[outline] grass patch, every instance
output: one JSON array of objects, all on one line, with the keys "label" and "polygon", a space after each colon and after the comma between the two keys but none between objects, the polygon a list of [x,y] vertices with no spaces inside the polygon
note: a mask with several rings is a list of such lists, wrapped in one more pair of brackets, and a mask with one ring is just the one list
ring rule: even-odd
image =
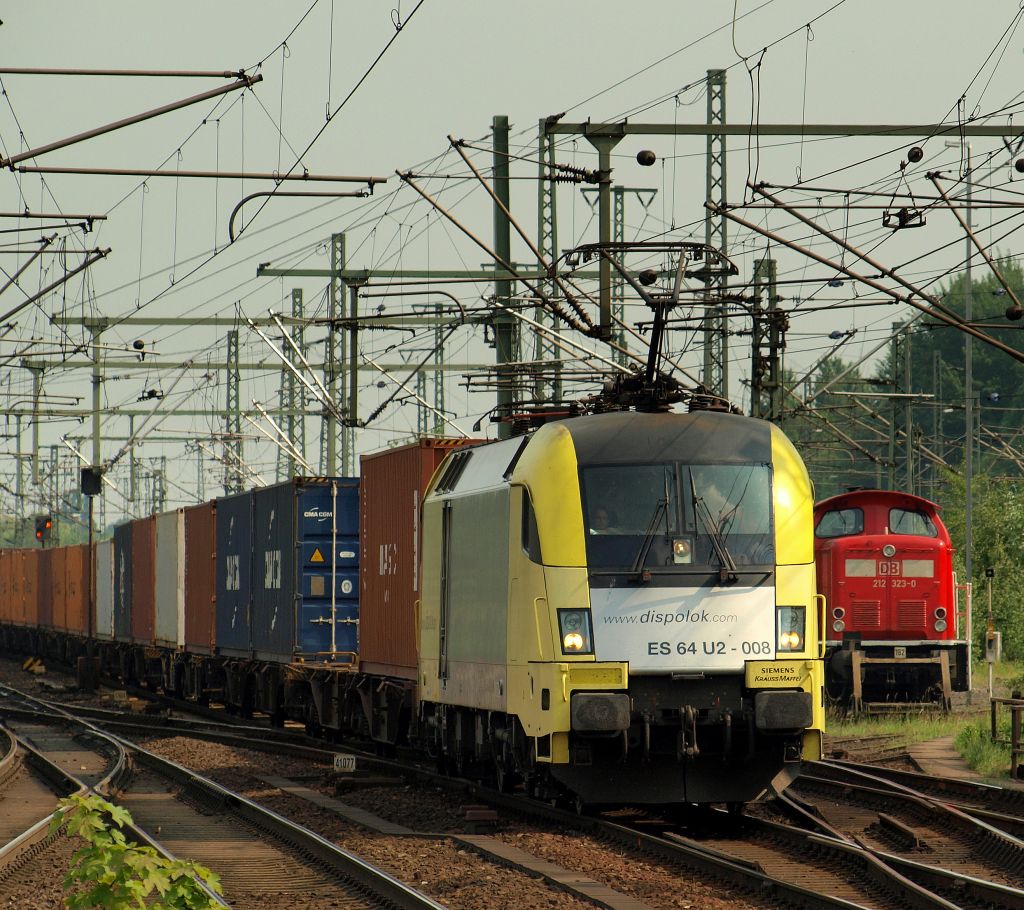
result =
[{"label": "grass patch", "polygon": [[958,734],[968,721],[955,715],[942,716],[911,715],[896,717],[863,717],[853,720],[829,717],[826,727],[827,734],[839,737],[869,737],[883,735],[890,735],[894,737],[893,744],[911,744],[932,739]]},{"label": "grass patch", "polygon": [[[956,736],[955,743],[956,747],[970,767],[986,778],[1008,777],[1011,759],[1009,744],[992,743],[990,720],[980,720],[963,727]],[[1007,717],[998,727],[999,737],[1008,741],[1010,737],[1010,721]]]}]

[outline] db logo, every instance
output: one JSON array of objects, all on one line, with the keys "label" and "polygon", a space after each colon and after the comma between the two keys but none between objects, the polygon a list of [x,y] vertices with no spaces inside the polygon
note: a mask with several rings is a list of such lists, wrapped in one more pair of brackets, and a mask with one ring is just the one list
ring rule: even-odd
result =
[{"label": "db logo", "polygon": [[899,576],[901,573],[900,569],[901,569],[900,563],[897,559],[893,561],[880,561],[878,564],[878,576]]}]

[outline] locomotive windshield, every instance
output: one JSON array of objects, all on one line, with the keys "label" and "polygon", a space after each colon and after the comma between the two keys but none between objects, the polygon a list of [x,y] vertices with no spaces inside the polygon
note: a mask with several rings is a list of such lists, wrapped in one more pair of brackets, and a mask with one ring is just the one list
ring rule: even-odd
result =
[{"label": "locomotive windshield", "polygon": [[766,465],[701,465],[659,464],[655,465],[623,465],[587,467],[582,470],[584,510],[587,533],[588,562],[592,568],[631,569],[672,566],[719,569],[731,561],[738,565],[770,566],[774,560],[772,528],[770,468]]},{"label": "locomotive windshield", "polygon": [[820,538],[833,538],[863,533],[864,527],[864,512],[859,508],[831,509],[822,515],[815,530],[815,537]]},{"label": "locomotive windshield", "polygon": [[930,518],[924,513],[919,511],[894,508],[889,510],[889,529],[891,534],[931,537],[937,537],[937,528]]}]

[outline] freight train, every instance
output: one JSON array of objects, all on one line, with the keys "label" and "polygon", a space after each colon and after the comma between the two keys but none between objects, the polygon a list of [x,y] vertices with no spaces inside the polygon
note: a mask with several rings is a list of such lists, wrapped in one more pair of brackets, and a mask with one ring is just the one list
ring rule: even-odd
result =
[{"label": "freight train", "polygon": [[0,635],[5,646],[70,661],[91,653],[105,672],[202,701],[217,700],[236,713],[266,712],[276,722],[294,718],[331,739],[360,737],[385,750],[412,745],[453,771],[547,798],[586,804],[744,803],[789,783],[803,758],[819,758],[824,718],[821,598],[815,595],[811,484],[797,452],[779,429],[765,422],[715,410],[686,413],[612,412],[549,422],[527,435],[490,443],[428,440],[362,457],[360,479],[304,478],[127,523],[89,554],[86,547],[0,551]]},{"label": "freight train", "polygon": [[822,501],[815,506],[815,543],[818,589],[825,597],[829,608],[826,648],[828,694],[834,702],[857,713],[934,702],[949,710],[952,692],[968,688],[968,650],[957,604],[951,540],[935,503],[910,494],[880,490],[854,490]]}]

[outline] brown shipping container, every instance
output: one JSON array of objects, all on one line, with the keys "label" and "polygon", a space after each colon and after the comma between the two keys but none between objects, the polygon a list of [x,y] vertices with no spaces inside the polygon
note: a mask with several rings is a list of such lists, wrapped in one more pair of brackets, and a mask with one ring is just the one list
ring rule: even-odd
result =
[{"label": "brown shipping container", "polygon": [[87,628],[89,579],[87,575],[89,569],[88,544],[66,547],[65,564],[65,624],[63,628],[72,633],[84,636],[89,632]]},{"label": "brown shipping container", "polygon": [[184,638],[186,650],[201,654],[212,654],[215,646],[216,620],[216,529],[215,524],[216,502],[208,502],[184,510],[185,543],[185,629]]},{"label": "brown shipping container", "polygon": [[27,625],[27,612],[25,575],[26,565],[26,550],[19,549],[12,552],[11,573],[11,589],[14,606],[14,622],[19,625]]},{"label": "brown shipping container", "polygon": [[53,622],[53,549],[41,549],[36,551],[36,579],[35,596],[36,608],[35,625],[41,628],[52,628]]},{"label": "brown shipping container", "polygon": [[359,651],[361,670],[415,680],[417,663],[415,623],[415,604],[420,596],[419,573],[419,543],[420,509],[424,492],[435,470],[452,449],[474,444],[479,440],[426,439],[413,444],[362,457],[360,483],[360,533],[361,537]]},{"label": "brown shipping container", "polygon": [[0,623],[11,624],[15,621],[15,611],[10,589],[12,550],[0,550]]},{"label": "brown shipping container", "polygon": [[23,563],[21,577],[24,589],[25,607],[25,625],[35,627],[40,626],[39,585],[39,561],[42,550],[32,548],[23,551]]},{"label": "brown shipping container", "polygon": [[131,590],[131,636],[133,641],[148,644],[153,644],[155,631],[155,515],[131,522],[131,533],[132,585]]},{"label": "brown shipping container", "polygon": [[66,630],[66,562],[67,548],[57,547],[50,550],[50,566],[52,611],[50,623],[53,629]]}]

